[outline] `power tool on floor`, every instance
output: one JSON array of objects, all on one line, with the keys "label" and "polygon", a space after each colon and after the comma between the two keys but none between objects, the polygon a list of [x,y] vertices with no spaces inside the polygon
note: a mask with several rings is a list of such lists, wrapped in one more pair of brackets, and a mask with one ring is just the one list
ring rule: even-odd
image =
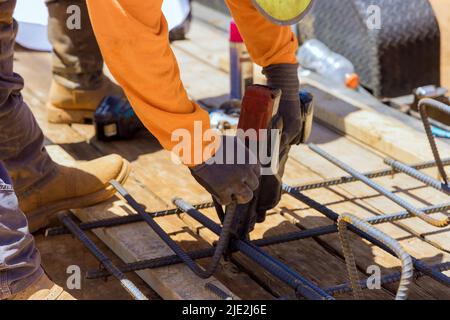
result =
[{"label": "power tool on floor", "polygon": [[101,102],[94,115],[94,120],[97,138],[101,141],[113,141],[117,140],[130,139],[140,130],[145,127],[143,125],[135,113],[129,102],[124,98],[113,96],[107,96]]}]

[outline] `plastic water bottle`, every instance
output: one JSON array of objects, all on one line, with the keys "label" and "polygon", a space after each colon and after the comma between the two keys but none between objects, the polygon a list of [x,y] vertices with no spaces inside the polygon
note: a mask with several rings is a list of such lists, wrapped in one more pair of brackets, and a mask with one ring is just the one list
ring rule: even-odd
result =
[{"label": "plastic water bottle", "polygon": [[298,51],[298,59],[301,66],[314,71],[323,76],[333,81],[344,85],[352,89],[357,89],[360,84],[360,77],[356,73],[353,64],[343,56],[332,51],[324,44],[320,40],[313,39],[305,42]]}]

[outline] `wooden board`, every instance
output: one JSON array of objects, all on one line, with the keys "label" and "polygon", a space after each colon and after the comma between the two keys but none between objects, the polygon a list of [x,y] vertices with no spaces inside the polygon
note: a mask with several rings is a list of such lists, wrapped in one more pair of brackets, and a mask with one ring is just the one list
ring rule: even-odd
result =
[{"label": "wooden board", "polygon": [[[18,53],[16,69],[24,76],[28,84],[24,94],[42,126],[50,144],[59,143],[68,153],[64,152],[57,146],[50,147],[54,156],[62,161],[70,161],[74,158],[88,160],[103,154],[118,152],[133,163],[133,172],[126,186],[134,196],[150,210],[155,210],[170,207],[173,196],[180,196],[193,203],[209,200],[209,196],[190,176],[186,168],[173,164],[170,160],[170,154],[162,150],[157,142],[145,133],[140,135],[132,142],[102,143],[93,138],[92,126],[80,125],[68,126],[48,125],[45,120],[45,97],[50,79],[48,54]],[[174,45],[174,51],[180,63],[182,77],[192,98],[199,99],[222,95],[228,92],[228,75],[215,64],[221,60],[214,58],[226,47],[220,39],[220,32],[209,31],[202,36],[202,31],[206,26],[194,20],[192,37],[189,42],[181,42]],[[323,286],[330,286],[346,281],[345,267],[339,242],[335,235],[275,246],[265,249],[308,278]],[[224,284],[233,292],[246,299],[257,298],[265,299],[292,294],[286,287],[242,257],[236,255],[232,263],[223,263],[214,281],[220,286]],[[97,235],[120,257],[128,262],[170,254],[169,249],[142,223],[96,231]],[[365,217],[400,210],[395,206],[378,196],[360,184],[342,186],[312,191],[307,194],[340,213],[349,212]],[[414,218],[400,224],[379,226],[387,233],[398,240],[412,253],[428,262],[449,261],[447,252],[448,230],[438,233],[432,232]],[[138,272],[144,280],[157,290],[162,297],[171,299],[192,298],[207,299],[215,297],[204,290],[204,282],[200,281],[183,265]],[[328,219],[288,196],[284,196],[279,208],[271,213],[266,223],[258,226],[252,235],[254,239],[331,223]],[[320,125],[316,125],[313,137],[314,141],[358,169],[365,171],[383,167],[382,158],[367,147],[339,135]],[[306,183],[327,177],[336,177],[344,173],[303,147],[295,147],[291,155],[285,181],[290,184]],[[202,248],[215,240],[212,235],[190,221],[184,216],[157,219],[167,232],[186,249]],[[395,259],[354,236],[352,241],[362,275],[368,265],[377,264],[382,268],[383,275],[398,269],[399,262]],[[352,123],[352,132],[368,131],[367,143],[385,153],[409,162],[414,162],[418,159],[429,159],[429,155],[416,154],[397,146],[395,139],[383,142],[388,136],[387,131],[380,135],[377,127],[373,130],[357,128],[356,117]],[[403,176],[391,180],[387,179],[380,181],[389,188],[401,188],[400,194],[416,204],[437,203],[442,200],[439,195]],[[82,221],[129,214],[130,209],[117,199],[92,208],[75,211]],[[427,278],[422,278],[411,287],[411,297],[425,299],[449,299],[449,290]],[[368,297],[374,299],[392,298],[396,288],[394,284],[379,291],[367,292]],[[368,107],[359,106],[361,110],[371,117],[382,117],[378,123],[381,128],[387,124],[399,124],[390,118],[376,113]],[[350,126],[343,119],[331,118],[330,125],[337,119],[344,129]],[[411,129],[415,136],[409,136],[409,145],[418,132]],[[416,152],[426,152],[423,144]],[[216,218],[211,211],[205,211],[211,218]],[[206,46],[208,40],[212,44],[221,43],[216,45]],[[339,114],[340,108],[334,111]]]},{"label": "wooden board", "polygon": [[[389,109],[378,102],[378,107],[373,106],[374,102],[369,99],[348,90],[337,88],[327,82],[314,81],[313,78],[302,78],[301,80],[308,90],[312,91],[316,98],[316,107],[315,116],[321,121],[332,127],[393,158],[410,163],[432,159],[432,154],[421,124],[416,120],[400,114],[398,119],[389,115],[396,112],[389,110],[380,114],[379,109]],[[190,41],[175,43],[173,46],[185,53],[193,55],[200,61],[219,70],[229,72],[228,57],[228,42],[226,33],[217,28],[213,29],[203,21],[194,21],[189,37]],[[437,142],[443,157],[450,156],[450,146],[446,143]],[[222,85],[228,86],[228,79],[224,79]],[[443,42],[450,42],[444,38]],[[410,126],[414,122],[414,129]],[[442,12],[448,12],[447,8]],[[442,3],[449,1],[443,0]]]},{"label": "wooden board", "polygon": [[[15,70],[21,74],[26,80],[26,87],[23,93],[25,98],[35,115],[48,140],[48,147],[54,160],[65,163],[78,159],[89,160],[102,155],[97,149],[88,143],[86,137],[67,125],[55,125],[46,123],[45,101],[50,82],[50,58],[49,54],[20,51],[16,53]],[[122,228],[107,229],[107,231],[97,230],[96,234],[120,257],[126,262],[133,262],[137,259],[159,257],[172,254],[171,250],[164,246],[159,239],[145,225],[140,227],[141,233],[138,233],[135,225]],[[139,272],[140,276],[165,299],[215,299],[215,296],[204,288],[205,281],[201,282],[182,264],[161,269]],[[82,219],[96,219],[113,215],[125,215],[130,213],[129,209],[125,210],[122,202],[109,202],[96,207],[78,211],[78,216]],[[149,203],[155,210],[168,207],[154,195],[139,187],[140,182],[135,180],[135,175],[133,172],[127,185],[134,194],[143,198],[143,203]],[[223,279],[236,278],[241,280],[234,283],[242,283],[241,274],[237,272],[231,267],[224,267],[220,273]],[[161,149],[155,142],[140,150],[134,149],[137,155],[150,148]],[[180,236],[180,240],[188,247],[187,243],[194,242],[188,235]],[[146,242],[153,244],[148,255],[142,252]],[[182,229],[179,225],[167,223],[168,229],[178,232],[177,226]],[[220,287],[224,286],[214,277],[208,281],[216,283]],[[246,281],[245,287],[251,286],[252,281],[244,276]],[[258,292],[258,286],[254,285],[252,292]],[[53,143],[60,143],[65,150],[58,146]],[[266,292],[259,292],[262,297]],[[38,64],[38,68],[30,67]],[[142,241],[136,241],[135,236]],[[151,250],[158,247],[157,251]],[[129,230],[128,233],[122,229]]]},{"label": "wooden board", "polygon": [[436,15],[439,25],[441,33],[441,84],[446,87],[450,89],[450,0],[430,0],[431,5],[432,5]]}]

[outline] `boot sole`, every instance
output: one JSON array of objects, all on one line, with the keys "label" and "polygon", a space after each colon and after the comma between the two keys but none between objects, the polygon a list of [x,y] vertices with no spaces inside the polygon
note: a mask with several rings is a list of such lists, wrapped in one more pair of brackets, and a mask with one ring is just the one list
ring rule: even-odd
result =
[{"label": "boot sole", "polygon": [[75,123],[86,124],[90,124],[93,122],[94,112],[93,110],[61,109],[50,104],[47,104],[47,116],[48,122],[58,124],[70,124]]},{"label": "boot sole", "polygon": [[[48,226],[52,216],[61,211],[72,209],[81,209],[95,205],[105,201],[113,197],[116,192],[112,185],[107,185],[105,188],[90,194],[74,198],[66,199],[52,203],[25,214],[27,218],[30,232],[33,233]],[[123,160],[123,164],[120,172],[114,179],[123,184],[127,179],[130,173],[131,169],[130,163],[126,160]]]}]

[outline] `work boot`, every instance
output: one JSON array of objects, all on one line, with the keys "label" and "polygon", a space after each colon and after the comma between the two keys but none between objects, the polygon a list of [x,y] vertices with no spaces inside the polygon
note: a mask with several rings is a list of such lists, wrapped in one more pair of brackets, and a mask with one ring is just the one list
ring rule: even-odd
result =
[{"label": "work boot", "polygon": [[51,86],[47,105],[48,113],[48,121],[52,123],[64,123],[68,124],[73,123],[92,123],[94,112],[105,96],[112,95],[122,97],[123,93],[122,89],[108,78],[104,77],[100,87],[94,90],[70,89],[60,84],[53,80]]},{"label": "work boot", "polygon": [[45,179],[42,185],[36,184],[30,189],[19,192],[18,195],[20,207],[27,217],[30,231],[33,232],[48,226],[51,218],[57,212],[70,209],[76,209],[91,206],[104,201],[112,197],[115,192],[109,181],[113,179],[121,183],[125,183],[130,171],[130,167],[129,162],[117,155],[111,155],[87,162],[79,162],[70,167],[59,165],[57,164],[50,177]]},{"label": "work boot", "polygon": [[61,287],[57,285],[47,277],[44,273],[35,283],[23,291],[13,296],[8,300],[77,300],[67,292]]}]

